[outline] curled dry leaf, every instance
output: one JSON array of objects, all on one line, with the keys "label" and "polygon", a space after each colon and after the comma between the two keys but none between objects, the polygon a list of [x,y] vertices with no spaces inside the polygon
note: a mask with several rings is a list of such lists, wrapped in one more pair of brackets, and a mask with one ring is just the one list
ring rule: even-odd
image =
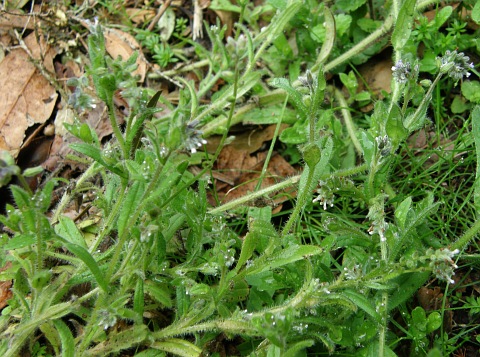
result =
[{"label": "curled dry leaf", "polygon": [[[38,71],[25,51],[19,48],[10,52],[0,64],[0,149],[7,150],[16,158],[25,137],[25,132],[31,125],[44,123],[50,116],[55,106],[57,95],[56,91],[44,77]],[[44,43],[38,44],[34,32],[25,38],[24,42],[34,58],[39,59],[43,56],[45,68],[53,74],[53,60],[54,50]]]},{"label": "curled dry leaf", "polygon": [[136,51],[140,52],[136,62],[138,67],[134,73],[134,75],[140,75],[140,82],[143,82],[145,78],[147,66],[146,60],[136,39],[128,33],[115,29],[106,28],[104,33],[106,49],[110,56],[115,59],[119,56],[124,60],[126,60]]}]

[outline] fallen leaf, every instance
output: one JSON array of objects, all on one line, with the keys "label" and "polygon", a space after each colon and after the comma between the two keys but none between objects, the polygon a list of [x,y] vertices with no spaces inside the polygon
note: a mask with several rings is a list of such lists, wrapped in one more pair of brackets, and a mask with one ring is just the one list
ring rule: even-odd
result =
[{"label": "fallen leaf", "polygon": [[[248,131],[235,136],[235,139],[228,145],[238,150],[245,150],[250,154],[256,152],[263,146],[266,141],[272,140],[277,125],[270,125],[262,129],[259,127],[253,130]],[[208,138],[207,151],[211,152],[215,152],[216,149],[221,140],[221,135],[216,135]],[[282,123],[279,134],[289,125],[283,124]]]},{"label": "fallen leaf", "polygon": [[133,36],[117,29],[106,28],[104,33],[106,50],[111,57],[115,59],[119,56],[124,60],[127,60],[136,50],[139,54],[136,62],[138,67],[132,74],[140,76],[140,82],[144,82],[147,67],[147,63],[139,44]]},{"label": "fallen leaf", "polygon": [[28,29],[34,29],[35,25],[35,21],[32,20],[31,16],[26,15],[22,11],[18,10],[12,10],[14,11],[0,13],[0,28],[7,29],[17,28]]},{"label": "fallen leaf", "polygon": [[132,22],[136,24],[143,24],[151,21],[155,16],[155,10],[151,9],[126,8],[125,10],[127,15]]},{"label": "fallen leaf", "polygon": [[[25,136],[25,132],[31,125],[43,123],[49,118],[56,104],[57,94],[55,90],[45,78],[40,74],[32,63],[27,53],[22,49],[18,48],[11,51],[0,64],[0,149],[8,150],[13,156],[17,156]],[[25,43],[34,58],[41,58],[42,52],[46,69],[53,73],[53,60],[54,50],[44,43],[37,43],[36,34],[32,33],[24,39]]]},{"label": "fallen leaf", "polygon": [[[216,185],[219,200],[224,203],[244,196],[255,191],[267,154],[266,152],[261,152],[251,155],[248,150],[237,149],[230,145],[223,148],[217,160],[217,165],[216,169],[224,175],[226,179]],[[285,178],[297,174],[296,170],[280,155],[275,153],[271,158],[267,167],[267,174],[262,181],[260,188],[268,187],[277,183]],[[262,206],[266,205],[277,206],[290,197],[295,195],[292,189],[280,196],[276,197],[262,198],[249,204],[258,206]],[[234,182],[233,186],[226,182]]]},{"label": "fallen leaf", "polygon": [[[11,290],[10,289],[12,285],[12,280],[7,280],[9,281],[0,281],[0,310],[4,308],[7,304],[7,302],[13,295]],[[11,267],[11,262],[7,262],[5,266],[1,268],[0,267],[0,272],[4,271]]]}]

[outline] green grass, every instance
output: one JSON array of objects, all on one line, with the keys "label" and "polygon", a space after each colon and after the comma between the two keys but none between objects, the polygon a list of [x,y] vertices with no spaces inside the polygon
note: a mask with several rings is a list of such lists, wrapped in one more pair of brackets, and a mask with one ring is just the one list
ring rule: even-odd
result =
[{"label": "green grass", "polygon": [[[100,16],[101,24],[92,21],[89,35],[85,76],[69,81],[77,89],[71,103],[78,112],[89,111],[94,100],[104,101],[113,130],[112,141],[103,146],[94,130],[79,120],[65,127],[80,140],[71,146],[77,152],[70,157],[90,164],[76,179],[50,179],[34,193],[22,183],[37,170],[21,171],[7,154],[2,154],[0,183],[6,186],[13,175],[20,179],[20,186],[9,185],[14,201],[0,218],[3,225],[1,265],[12,264],[0,274],[0,280],[13,280],[12,296],[0,317],[0,350],[5,355],[126,356],[324,356],[421,356],[476,355],[480,346],[475,330],[479,324],[478,261],[478,190],[479,100],[464,83],[478,79],[463,52],[475,59],[478,54],[476,35],[462,24],[461,7],[471,10],[475,4],[466,1],[456,9],[429,1],[396,1],[378,8],[366,1],[324,3],[309,1],[268,1],[255,7],[247,1],[211,3],[214,9],[234,12],[237,20],[230,39],[225,38],[226,27],[206,27],[207,47],[184,36],[185,20],[178,12],[174,35],[160,45],[159,33],[124,27],[136,34],[150,61],[161,60],[162,72],[150,72],[148,87],[139,85],[131,74],[135,66],[135,56],[126,61],[109,58],[104,49],[103,26],[113,26],[108,15],[115,12],[116,20],[133,26],[116,4],[100,3],[90,8],[67,8],[73,27],[79,16]],[[252,125],[280,124],[281,118],[290,124],[270,145],[288,158],[298,151],[303,172],[228,203],[218,202],[214,174],[217,160],[233,125],[245,123]],[[393,50],[392,92],[382,99],[375,92],[359,92],[358,66],[381,52],[386,46]],[[67,217],[75,198],[88,193],[94,197],[87,214],[75,220]],[[296,193],[278,213],[272,215],[271,198],[292,187]],[[113,98],[120,89],[131,110],[121,126]],[[171,103],[158,91],[163,81],[178,90],[178,102]],[[205,136],[221,134],[220,144],[213,153],[204,152]],[[54,186],[69,185],[57,206],[49,206]],[[421,287],[442,293],[429,305],[422,302]],[[173,66],[176,59],[196,74],[194,82]],[[438,6],[435,18],[429,21],[416,12]],[[447,105],[456,98],[464,101],[466,110]],[[414,144],[420,131],[427,133],[421,148]],[[164,54],[172,49],[185,52],[173,59]],[[364,114],[359,108],[371,103],[373,110]],[[219,204],[210,208],[209,197]]]}]

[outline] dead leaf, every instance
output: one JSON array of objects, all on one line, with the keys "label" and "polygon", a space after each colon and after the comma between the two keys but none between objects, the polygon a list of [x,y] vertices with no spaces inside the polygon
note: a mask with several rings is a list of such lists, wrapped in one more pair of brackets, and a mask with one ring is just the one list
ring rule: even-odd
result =
[{"label": "dead leaf", "polygon": [[133,36],[117,29],[106,28],[104,33],[106,49],[110,56],[115,59],[119,56],[124,60],[127,60],[136,50],[139,54],[136,62],[138,67],[132,74],[140,76],[140,82],[144,82],[147,67],[147,63],[139,44]]},{"label": "dead leaf", "polygon": [[[250,154],[256,152],[263,146],[266,141],[272,140],[275,131],[276,125],[270,125],[262,129],[259,127],[256,129],[248,131],[238,135],[235,135],[235,139],[228,145],[238,150],[245,150]],[[215,152],[216,149],[221,140],[221,136],[213,136],[208,138],[207,151],[210,152]],[[279,134],[289,125],[283,124],[282,123]]]},{"label": "dead leaf", "polygon": [[[43,123],[49,118],[56,104],[57,93],[47,80],[39,73],[24,50],[19,48],[10,52],[0,64],[0,149],[8,150],[16,158],[25,136],[26,129],[34,124]],[[34,58],[41,58],[40,54],[43,53],[44,63],[46,69],[53,73],[53,60],[54,50],[49,48],[45,43],[38,44],[35,33],[31,33],[24,41]]]},{"label": "dead leaf", "polygon": [[222,25],[226,25],[227,29],[225,33],[225,38],[227,38],[231,36],[233,31],[233,14],[231,11],[221,10],[213,10],[218,17],[220,18]]},{"label": "dead leaf", "polygon": [[154,9],[146,9],[130,8],[126,8],[125,11],[131,21],[136,24],[142,24],[150,22],[155,16],[156,13]]},{"label": "dead leaf", "polygon": [[35,25],[35,22],[30,15],[26,14],[19,10],[12,10],[12,11],[0,13],[0,28],[7,29],[17,28],[28,29],[34,29]]},{"label": "dead leaf", "polygon": [[[0,310],[4,308],[7,304],[7,302],[13,295],[11,290],[10,289],[12,285],[12,280],[7,280],[9,281],[0,281]],[[0,272],[4,271],[11,267],[11,262],[7,262],[5,266],[1,268],[0,267]]]},{"label": "dead leaf", "polygon": [[[222,149],[222,151],[217,160],[217,170],[223,174],[227,179],[222,182],[218,182],[216,186],[218,194],[218,198],[224,203],[244,196],[255,191],[261,171],[263,167],[267,154],[266,152],[260,152],[251,156],[248,150],[241,150],[229,145]],[[284,178],[296,174],[296,170],[279,154],[273,154],[267,167],[267,174],[262,181],[260,188],[264,188],[275,184]],[[285,201],[288,197],[294,195],[293,190],[280,197],[270,198],[262,198],[250,204],[259,206],[268,205],[276,206]],[[228,184],[224,181],[234,182],[234,186]]]}]

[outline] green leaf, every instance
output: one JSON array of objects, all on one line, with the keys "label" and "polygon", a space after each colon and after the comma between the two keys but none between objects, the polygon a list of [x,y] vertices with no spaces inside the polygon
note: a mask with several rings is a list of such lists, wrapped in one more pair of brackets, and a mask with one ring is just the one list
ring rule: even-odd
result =
[{"label": "green leaf", "polygon": [[277,124],[279,120],[286,124],[294,124],[298,119],[294,110],[286,108],[282,105],[272,105],[267,107],[258,107],[238,115],[236,115],[236,119],[244,124],[253,124],[257,125],[272,124]]},{"label": "green leaf", "polygon": [[238,271],[241,267],[245,265],[246,263],[251,257],[257,245],[257,240],[256,233],[254,232],[249,231],[246,235],[243,241],[240,255],[236,265],[235,270]]},{"label": "green leaf", "polygon": [[153,282],[149,280],[146,280],[144,286],[145,293],[149,295],[155,300],[163,305],[168,308],[171,308],[173,305],[170,294],[169,295],[169,290],[166,286],[162,286]]},{"label": "green leaf", "polygon": [[23,176],[28,177],[33,177],[42,173],[43,172],[43,168],[41,166],[38,166],[34,167],[28,168],[23,171]]},{"label": "green leaf", "polygon": [[10,239],[9,240],[3,247],[4,250],[10,250],[22,248],[36,243],[36,237],[32,234],[27,234],[29,233],[26,234],[22,234],[16,235]]},{"label": "green leaf", "polygon": [[133,307],[133,309],[138,316],[143,317],[145,303],[144,300],[144,281],[142,278],[138,278],[137,281],[134,294]]},{"label": "green leaf", "polygon": [[451,14],[452,14],[453,10],[452,6],[445,6],[441,8],[441,10],[436,13],[434,18],[433,21],[433,29],[437,31],[441,28],[443,24],[447,21]]},{"label": "green leaf", "polygon": [[74,244],[70,243],[66,243],[65,246],[69,251],[84,262],[93,275],[98,285],[106,292],[108,292],[108,284],[105,279],[97,263],[93,257],[86,249],[81,246]]},{"label": "green leaf", "polygon": [[371,301],[367,299],[367,297],[361,294],[351,290],[343,290],[342,295],[344,296],[369,315],[378,323],[380,324],[382,319],[376,310]]},{"label": "green leaf", "polygon": [[402,4],[397,18],[395,23],[395,27],[391,37],[391,41],[393,46],[395,50],[400,51],[404,47],[407,42],[409,38],[411,33],[415,10],[416,0],[405,0]]},{"label": "green leaf", "polygon": [[316,64],[321,64],[325,63],[329,56],[333,48],[336,36],[335,19],[331,11],[328,6],[324,6],[324,11],[325,25],[323,37],[324,38],[320,52],[317,59]]},{"label": "green leaf", "polygon": [[406,129],[403,124],[403,118],[401,110],[398,105],[394,104],[389,114],[386,124],[386,131],[388,135],[392,142],[393,151],[395,151],[399,144],[407,137],[408,133]]},{"label": "green leaf", "polygon": [[355,10],[366,3],[366,0],[339,0],[335,1],[335,6],[345,12],[350,12]]},{"label": "green leaf", "polygon": [[20,210],[23,210],[31,205],[31,196],[23,189],[18,186],[14,185],[11,185],[10,187],[15,203]]},{"label": "green leaf", "polygon": [[113,331],[108,334],[108,339],[102,343],[98,344],[93,348],[88,350],[84,353],[84,356],[97,356],[101,357],[113,354],[118,354],[120,351],[134,347],[143,342],[149,336],[149,330],[146,325],[135,325],[131,327],[118,332]]},{"label": "green leaf", "polygon": [[67,122],[63,123],[64,127],[73,135],[78,138],[82,140],[83,142],[91,144],[98,144],[99,140],[97,135],[94,130],[91,129],[89,125],[85,123],[79,124],[74,124],[66,123]]},{"label": "green leaf", "polygon": [[412,197],[408,197],[403,201],[398,206],[395,211],[395,216],[400,228],[404,228],[407,221],[407,217],[410,211],[411,206],[412,202]]},{"label": "green leaf", "polygon": [[280,88],[286,91],[289,96],[289,100],[296,109],[300,111],[301,120],[307,117],[308,108],[303,101],[302,96],[296,89],[292,87],[288,80],[285,78],[274,78],[270,83],[271,87]]},{"label": "green leaf", "polygon": [[84,143],[74,143],[69,146],[74,150],[83,154],[93,159],[98,162],[103,164],[106,165],[103,160],[101,156],[101,150],[98,148],[90,144]]},{"label": "green leaf", "polygon": [[74,338],[71,331],[65,323],[62,320],[58,319],[52,321],[59,335],[61,343],[61,347],[62,357],[75,357],[75,347]]},{"label": "green leaf", "polygon": [[[378,357],[379,346],[379,342],[377,338],[371,342],[365,347],[358,351],[358,356],[361,357]],[[391,350],[391,348],[385,345],[384,347],[383,345],[384,353],[384,357],[398,357],[396,353]]]},{"label": "green leaf", "polygon": [[461,86],[461,91],[463,96],[468,100],[472,102],[477,104],[480,103],[480,82],[475,80],[471,80],[473,81],[464,81]]},{"label": "green leaf", "polygon": [[473,9],[471,14],[472,20],[476,22],[478,24],[480,24],[480,2],[476,1]]},{"label": "green leaf", "polygon": [[427,320],[425,311],[422,307],[418,306],[412,311],[411,315],[412,317],[412,321],[414,325],[419,331],[426,332],[426,328]]},{"label": "green leaf", "polygon": [[413,296],[416,292],[427,280],[430,276],[430,272],[418,272],[414,273],[408,273],[401,276],[393,280],[392,282],[398,284],[398,287],[389,299],[388,304],[388,311],[390,311]]},{"label": "green leaf", "polygon": [[442,324],[442,319],[441,314],[435,311],[430,313],[427,319],[426,333],[428,334],[431,333],[439,328]]},{"label": "green leaf", "polygon": [[201,349],[189,342],[182,339],[173,338],[158,342],[154,342],[151,347],[180,356],[185,357],[198,357],[202,353]]},{"label": "green leaf", "polygon": [[370,133],[368,133],[364,131],[362,131],[362,138],[361,142],[362,146],[364,159],[367,165],[370,166],[375,152],[375,143],[373,138]]},{"label": "green leaf", "polygon": [[309,245],[292,245],[288,247],[280,250],[269,255],[264,255],[254,261],[252,265],[246,269],[247,275],[257,274],[262,272],[280,267],[311,256],[320,254],[324,251],[317,246]]},{"label": "green leaf", "polygon": [[297,342],[290,345],[289,346],[288,350],[284,353],[283,357],[297,357],[303,355],[299,353],[304,352],[305,348],[311,347],[315,344],[315,340],[302,340],[304,341]]},{"label": "green leaf", "polygon": [[74,244],[81,246],[84,248],[88,248],[86,244],[85,240],[82,234],[72,219],[66,216],[61,216],[59,219],[59,223],[55,227],[55,231],[59,236],[63,238],[67,241]]},{"label": "green leaf", "polygon": [[283,143],[288,144],[301,144],[307,141],[308,135],[308,123],[305,121],[298,121],[294,126],[284,129],[280,135],[280,139]]},{"label": "green leaf", "polygon": [[451,104],[451,109],[452,113],[457,114],[459,114],[463,113],[468,110],[471,109],[472,104],[467,102],[463,97],[459,95],[455,95]]},{"label": "green leaf", "polygon": [[117,220],[117,227],[119,236],[123,235],[126,228],[127,223],[129,223],[130,219],[137,208],[143,195],[145,187],[144,183],[139,181],[135,181],[131,186],[124,200],[124,204]]},{"label": "green leaf", "polygon": [[[335,15],[335,26],[337,34],[340,36],[344,35],[350,28],[351,22],[352,24],[352,18],[350,15],[342,14],[337,14],[339,15]],[[326,36],[327,34],[327,37],[331,36],[334,37],[329,31],[329,27],[326,27],[327,31]]]}]

